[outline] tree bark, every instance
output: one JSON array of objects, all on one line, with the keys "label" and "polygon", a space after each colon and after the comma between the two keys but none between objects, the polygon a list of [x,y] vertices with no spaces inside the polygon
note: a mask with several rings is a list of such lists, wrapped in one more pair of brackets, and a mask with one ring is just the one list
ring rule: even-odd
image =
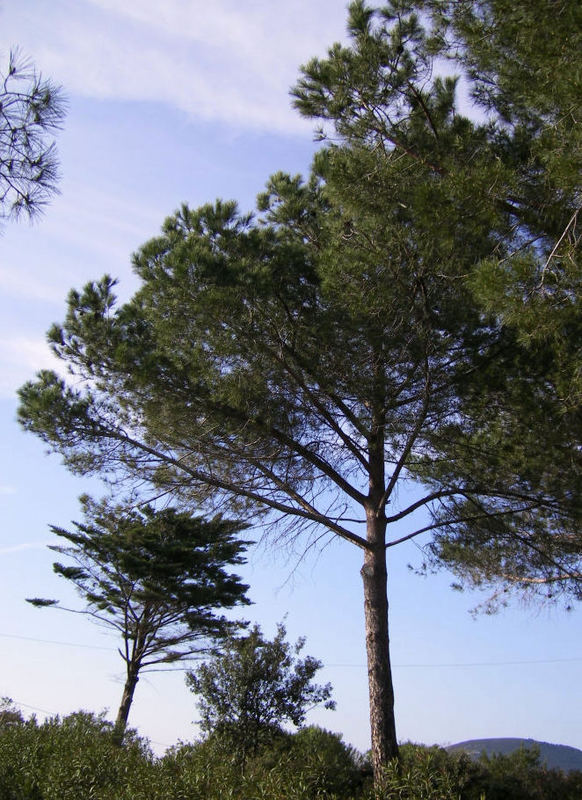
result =
[{"label": "tree bark", "polygon": [[389,761],[398,757],[398,746],[396,732],[394,709],[394,695],[389,650],[388,612],[386,555],[385,549],[383,545],[367,550],[361,572],[364,588],[365,622],[369,696],[372,758],[375,782],[379,783],[382,777],[383,769]]},{"label": "tree bark", "polygon": [[121,746],[123,742],[129,714],[136,686],[139,679],[139,667],[128,663],[127,672],[127,678],[124,687],[121,703],[118,712],[114,728],[113,738],[116,745]]},{"label": "tree bark", "polygon": [[399,758],[394,711],[394,695],[389,650],[387,579],[385,492],[385,417],[383,409],[385,404],[386,390],[384,372],[378,368],[383,358],[378,354],[376,361],[378,371],[371,431],[368,442],[369,450],[368,495],[365,506],[367,546],[361,571],[363,582],[371,738],[372,763],[375,785],[381,786],[384,768],[391,760]]}]

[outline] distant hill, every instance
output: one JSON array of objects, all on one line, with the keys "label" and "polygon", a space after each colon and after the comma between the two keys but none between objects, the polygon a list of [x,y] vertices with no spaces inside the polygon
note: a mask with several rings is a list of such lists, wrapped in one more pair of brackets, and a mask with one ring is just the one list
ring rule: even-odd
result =
[{"label": "distant hill", "polygon": [[496,754],[507,755],[521,748],[527,749],[538,748],[540,753],[540,763],[545,765],[549,768],[557,768],[566,772],[576,770],[582,771],[582,750],[569,746],[546,743],[531,739],[509,738],[493,738],[470,740],[445,747],[450,752],[464,751],[476,759],[484,752],[489,756]]}]

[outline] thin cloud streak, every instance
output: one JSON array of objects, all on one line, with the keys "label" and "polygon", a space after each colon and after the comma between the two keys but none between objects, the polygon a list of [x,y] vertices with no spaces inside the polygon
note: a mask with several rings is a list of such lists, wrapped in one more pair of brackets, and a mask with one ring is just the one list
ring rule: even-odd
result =
[{"label": "thin cloud streak", "polygon": [[0,549],[0,556],[8,555],[25,551],[36,550],[44,550],[51,542],[46,541],[44,542],[38,542],[24,543],[17,545],[1,548]]},{"label": "thin cloud streak", "polygon": [[[49,283],[41,279],[36,278],[32,279],[30,275],[25,275],[16,271],[14,268],[6,268],[0,267],[0,292],[6,297],[21,297],[49,303],[62,302],[63,298],[63,294],[61,290],[55,287],[54,283]],[[0,348],[3,343],[0,339]]]},{"label": "thin cloud streak", "polygon": [[331,0],[309,3],[305,0],[292,0],[282,7],[271,2],[257,2],[240,10],[240,5],[224,0],[214,0],[211,15],[202,0],[168,0],[162,6],[149,0],[129,0],[122,4],[115,0],[53,0],[50,15],[43,14],[42,29],[44,36],[27,35],[26,16],[43,11],[39,0],[15,18],[13,28],[45,72],[66,86],[69,93],[110,100],[148,101],[170,105],[196,118],[228,124],[231,128],[250,129],[295,135],[308,133],[314,127],[292,110],[288,92],[297,77],[300,64],[322,50],[321,41],[327,43],[343,36],[345,28],[344,4]]}]

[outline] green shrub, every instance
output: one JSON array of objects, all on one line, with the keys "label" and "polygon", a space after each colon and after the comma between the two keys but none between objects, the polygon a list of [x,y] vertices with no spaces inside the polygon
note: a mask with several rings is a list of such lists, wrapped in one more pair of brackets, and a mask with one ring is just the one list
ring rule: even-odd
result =
[{"label": "green shrub", "polygon": [[101,717],[84,712],[78,712],[63,718],[54,717],[39,725],[35,718],[0,728],[0,798],[6,800],[119,800],[121,787],[128,785],[138,773],[148,770],[152,763],[152,755],[147,744],[131,733],[124,748],[117,747],[112,740],[113,727]]},{"label": "green shrub", "polygon": [[443,748],[402,745],[400,765],[392,764],[386,770],[382,786],[374,788],[364,776],[369,767],[358,752],[342,742],[340,736],[312,726],[295,733],[276,732],[243,766],[227,740],[215,735],[195,744],[183,744],[168,751],[163,758],[154,758],[147,742],[130,731],[123,747],[114,745],[112,724],[97,716],[84,712],[50,719],[40,725],[34,717],[26,721],[10,703],[0,704],[0,800],[579,800],[582,796],[582,773],[563,774],[540,766],[536,754],[523,751],[507,756],[499,756],[473,761],[466,755],[449,754]]},{"label": "green shrub", "polygon": [[312,800],[330,798],[350,800],[362,785],[362,769],[361,756],[352,748],[342,742],[340,736],[315,727],[307,727],[294,734],[275,731],[269,742],[263,744],[256,754],[242,764],[237,754],[230,747],[230,740],[214,735],[201,742],[171,749],[162,760],[161,768],[166,776],[171,776],[178,797],[196,800],[218,800],[224,798],[267,798],[271,800]]},{"label": "green shrub", "polygon": [[509,755],[483,756],[476,762],[465,754],[450,754],[442,748],[407,744],[402,746],[400,764],[393,763],[386,769],[382,784],[372,789],[369,795],[370,800],[493,800],[580,800],[582,796],[582,772],[565,775],[559,770],[549,770],[539,764],[539,754],[535,751],[521,750]]},{"label": "green shrub", "polygon": [[484,753],[474,766],[472,775],[462,800],[479,800],[483,796],[488,800],[579,800],[582,796],[582,773],[572,773],[567,775],[556,769],[548,769],[540,764],[539,751],[535,748],[530,749],[520,749],[510,754],[488,756]]},{"label": "green shrub", "polygon": [[374,800],[391,800],[396,797],[400,800],[461,800],[460,787],[463,783],[467,764],[465,758],[452,758],[443,748],[405,744],[400,747],[400,763],[395,761],[387,766],[380,784],[372,788],[368,797]]},{"label": "green shrub", "polygon": [[255,767],[263,770],[271,766],[278,769],[289,785],[299,783],[303,786],[307,797],[320,797],[329,796],[350,798],[361,789],[363,784],[364,762],[362,756],[353,748],[343,742],[341,736],[315,726],[309,726],[276,742],[258,758]]}]

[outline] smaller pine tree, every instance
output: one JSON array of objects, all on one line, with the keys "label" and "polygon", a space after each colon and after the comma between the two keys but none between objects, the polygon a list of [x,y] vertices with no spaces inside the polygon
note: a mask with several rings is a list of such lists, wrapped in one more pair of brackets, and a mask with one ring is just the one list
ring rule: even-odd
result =
[{"label": "smaller pine tree", "polygon": [[[69,542],[71,546],[53,546],[49,548],[73,560],[73,565],[53,564],[54,571],[74,584],[86,604],[84,609],[62,609],[84,614],[118,631],[123,641],[119,651],[125,663],[127,675],[116,724],[117,743],[122,742],[135,689],[141,672],[149,666],[176,662],[210,650],[215,642],[241,625],[218,614],[218,610],[250,603],[245,594],[248,588],[237,575],[227,572],[227,566],[245,563],[242,554],[249,543],[235,537],[246,525],[218,517],[208,520],[169,508],[157,511],[148,506],[139,511],[128,512],[118,508],[111,509],[86,497],[83,501],[87,524],[74,523],[75,532],[52,526],[52,531]],[[59,601],[31,597],[28,602],[38,607],[57,606]]]}]

